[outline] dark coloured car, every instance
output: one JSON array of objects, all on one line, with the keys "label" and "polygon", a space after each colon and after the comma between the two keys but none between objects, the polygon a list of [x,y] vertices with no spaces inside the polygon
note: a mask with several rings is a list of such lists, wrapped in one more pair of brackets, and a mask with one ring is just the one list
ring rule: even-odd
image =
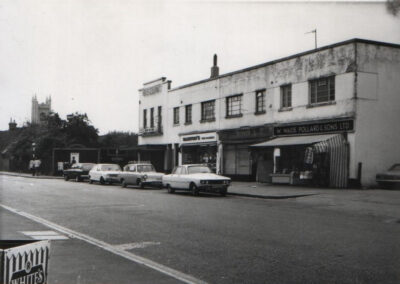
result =
[{"label": "dark coloured car", "polygon": [[376,182],[381,186],[385,188],[390,188],[399,187],[400,185],[400,164],[394,164],[393,166],[389,168],[387,172],[377,174],[376,177]]},{"label": "dark coloured car", "polygon": [[67,182],[69,179],[73,179],[79,182],[89,178],[89,171],[96,165],[93,163],[76,163],[71,166],[71,168],[64,170],[63,173],[64,178]]}]

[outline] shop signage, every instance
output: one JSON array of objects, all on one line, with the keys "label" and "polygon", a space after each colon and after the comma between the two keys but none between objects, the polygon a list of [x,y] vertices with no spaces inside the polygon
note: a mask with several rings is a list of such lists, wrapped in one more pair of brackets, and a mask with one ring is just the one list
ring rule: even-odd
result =
[{"label": "shop signage", "polygon": [[309,134],[320,133],[343,132],[351,131],[354,130],[354,120],[342,120],[338,121],[325,122],[302,124],[286,126],[274,127],[274,136],[285,135]]},{"label": "shop signage", "polygon": [[148,87],[150,88],[143,89],[143,95],[151,95],[157,93],[161,91],[161,85],[155,85],[157,86]]},{"label": "shop signage", "polygon": [[40,284],[45,283],[45,275],[44,270],[42,264],[37,265],[33,267],[31,263],[32,262],[28,261],[25,265],[25,269],[15,272],[12,275],[9,283],[12,284],[29,283],[36,284]]},{"label": "shop signage", "polygon": [[254,127],[240,128],[229,130],[223,130],[219,132],[219,137],[221,141],[243,140],[247,140],[261,138],[268,138],[272,136],[273,130],[272,126],[261,126],[259,127]]},{"label": "shop signage", "polygon": [[217,140],[217,136],[215,132],[210,132],[212,133],[205,133],[197,134],[185,135],[181,137],[181,144],[190,143],[197,143],[212,142],[216,142]]}]

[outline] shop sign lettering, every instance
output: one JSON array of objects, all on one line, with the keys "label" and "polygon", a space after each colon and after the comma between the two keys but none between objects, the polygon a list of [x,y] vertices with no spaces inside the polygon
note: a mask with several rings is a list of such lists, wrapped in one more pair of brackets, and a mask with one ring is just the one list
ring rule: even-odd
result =
[{"label": "shop sign lettering", "polygon": [[181,138],[181,143],[192,143],[199,142],[197,143],[206,142],[211,142],[216,141],[216,135],[215,133],[211,134],[210,133],[206,133],[204,134],[189,135],[183,136]]},{"label": "shop sign lettering", "polygon": [[30,265],[32,264],[27,264],[25,269],[15,272],[12,275],[9,283],[12,284],[40,284],[45,283],[45,277],[44,270],[42,264],[34,266]]},{"label": "shop sign lettering", "polygon": [[151,95],[157,93],[161,91],[161,85],[156,85],[158,86],[154,86],[144,89],[143,90],[143,95]]},{"label": "shop sign lettering", "polygon": [[289,126],[282,126],[274,128],[274,135],[278,136],[281,135],[309,134],[316,133],[344,132],[345,132],[354,130],[354,120],[344,120],[342,121],[338,121],[328,122],[309,124],[304,124]]}]

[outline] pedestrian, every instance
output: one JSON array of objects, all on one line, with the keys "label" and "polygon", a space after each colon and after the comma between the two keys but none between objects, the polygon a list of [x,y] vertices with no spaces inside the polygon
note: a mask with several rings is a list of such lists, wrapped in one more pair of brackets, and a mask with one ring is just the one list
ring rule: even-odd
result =
[{"label": "pedestrian", "polygon": [[72,157],[71,165],[74,165],[76,162],[75,157]]},{"label": "pedestrian", "polygon": [[39,170],[41,165],[41,161],[40,159],[36,159],[35,161],[34,159],[34,175],[38,176]]},{"label": "pedestrian", "polygon": [[29,163],[29,170],[32,174],[33,177],[35,175],[34,168],[34,160],[30,160]]}]

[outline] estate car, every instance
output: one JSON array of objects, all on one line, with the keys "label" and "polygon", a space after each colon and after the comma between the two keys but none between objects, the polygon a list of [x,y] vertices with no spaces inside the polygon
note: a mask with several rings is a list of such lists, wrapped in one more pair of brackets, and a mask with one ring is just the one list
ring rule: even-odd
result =
[{"label": "estate car", "polygon": [[124,166],[123,170],[120,174],[120,178],[121,186],[124,187],[128,185],[136,185],[143,189],[146,186],[151,186],[158,187],[162,188],[162,176],[165,174],[156,172],[154,166],[150,163],[144,163],[139,162],[137,163],[130,163]]},{"label": "estate car", "polygon": [[110,184],[115,183],[119,183],[120,181],[119,175],[121,171],[120,165],[116,164],[98,164],[93,167],[89,173],[89,182],[93,184],[94,181],[99,182],[102,184],[108,183]]}]

